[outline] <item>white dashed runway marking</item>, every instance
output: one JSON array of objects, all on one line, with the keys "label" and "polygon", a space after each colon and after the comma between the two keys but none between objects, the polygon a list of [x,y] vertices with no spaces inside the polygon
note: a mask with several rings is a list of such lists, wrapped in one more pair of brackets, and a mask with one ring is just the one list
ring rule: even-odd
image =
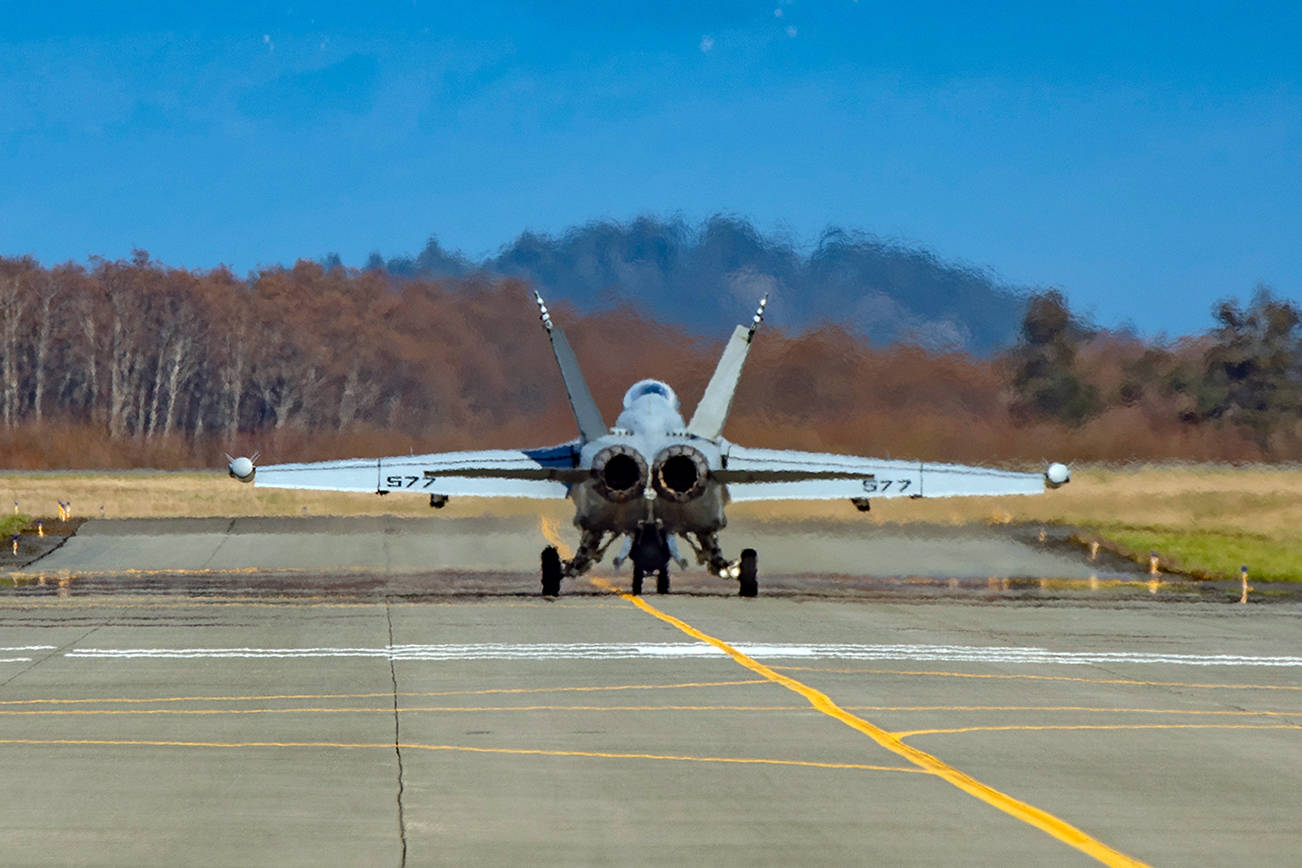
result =
[{"label": "white dashed runway marking", "polygon": [[[227,648],[83,648],[66,652],[68,658],[135,660],[253,658],[381,658],[403,661],[637,659],[698,659],[726,657],[721,650],[703,643],[631,643],[398,645],[383,647]],[[750,657],[768,660],[826,660],[968,662],[999,664],[1072,665],[1120,663],[1195,666],[1268,667],[1302,667],[1302,656],[1203,655],[1128,651],[1090,652],[1063,652],[1035,647],[924,645],[734,643],[735,648]]]},{"label": "white dashed runway marking", "polygon": [[[0,653],[32,651],[50,651],[55,649],[55,646],[45,645],[35,645],[31,646],[0,646]],[[6,657],[0,658],[0,664],[9,663],[17,663],[32,662],[33,658],[26,656],[19,657]]]}]

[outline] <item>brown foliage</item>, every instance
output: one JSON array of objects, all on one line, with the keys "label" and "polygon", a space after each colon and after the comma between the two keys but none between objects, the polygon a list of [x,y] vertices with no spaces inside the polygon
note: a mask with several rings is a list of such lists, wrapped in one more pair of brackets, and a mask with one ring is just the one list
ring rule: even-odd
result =
[{"label": "brown foliage", "polygon": [[[139,251],[131,260],[45,268],[30,259],[0,259],[0,356],[0,443],[6,467],[214,466],[223,451],[260,452],[271,461],[555,443],[575,436],[562,386],[524,284],[478,276],[456,281],[408,280],[303,261],[239,279],[224,269],[194,272],[164,267]],[[1102,395],[1105,409],[1077,428],[1051,423],[1013,424],[1008,371],[995,362],[955,353],[935,354],[915,346],[871,347],[831,324],[797,336],[766,327],[753,348],[726,433],[745,444],[963,461],[1036,461],[1042,457],[1109,460],[1171,458],[1241,460],[1262,458],[1262,448],[1230,425],[1183,422],[1181,393],[1160,387],[1151,359],[1160,354],[1164,371],[1200,352],[1195,341],[1157,349],[1135,339],[1101,332],[1079,346],[1076,370]],[[555,306],[609,423],[627,386],[650,375],[672,383],[688,417],[711,373],[725,335],[703,338],[649,319],[630,306],[582,314],[563,304]],[[1294,456],[1302,455],[1302,432],[1293,432]]]}]

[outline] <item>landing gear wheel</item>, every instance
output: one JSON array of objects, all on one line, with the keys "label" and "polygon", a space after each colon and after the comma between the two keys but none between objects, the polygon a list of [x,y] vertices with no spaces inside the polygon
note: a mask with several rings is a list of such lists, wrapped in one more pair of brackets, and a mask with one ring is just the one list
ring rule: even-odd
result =
[{"label": "landing gear wheel", "polygon": [[632,591],[632,595],[637,596],[642,595],[642,590],[644,574],[642,568],[635,565],[633,569]]},{"label": "landing gear wheel", "polygon": [[548,546],[542,550],[540,557],[541,573],[542,595],[547,596],[558,596],[563,572],[560,555],[554,546]]},{"label": "landing gear wheel", "polygon": [[669,572],[667,567],[663,567],[658,571],[657,580],[657,594],[668,594],[670,590]]},{"label": "landing gear wheel", "polygon": [[739,564],[739,595],[743,597],[756,597],[758,592],[757,573],[757,551],[751,548],[747,548],[742,551]]}]

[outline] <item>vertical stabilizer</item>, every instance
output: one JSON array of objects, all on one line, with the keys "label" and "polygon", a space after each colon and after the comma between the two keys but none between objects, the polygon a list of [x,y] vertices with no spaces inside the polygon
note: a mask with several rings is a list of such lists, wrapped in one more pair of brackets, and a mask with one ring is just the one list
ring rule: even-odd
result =
[{"label": "vertical stabilizer", "polygon": [[750,327],[737,326],[727,344],[701,400],[696,409],[687,429],[689,434],[713,440],[721,435],[728,413],[753,337],[762,321],[767,300],[766,294],[761,301]]},{"label": "vertical stabilizer", "polygon": [[540,318],[547,331],[556,360],[558,364],[582,440],[587,442],[607,434],[608,430],[583,376],[575,356],[562,330],[554,324],[540,294],[535,291],[535,299],[540,311]]}]

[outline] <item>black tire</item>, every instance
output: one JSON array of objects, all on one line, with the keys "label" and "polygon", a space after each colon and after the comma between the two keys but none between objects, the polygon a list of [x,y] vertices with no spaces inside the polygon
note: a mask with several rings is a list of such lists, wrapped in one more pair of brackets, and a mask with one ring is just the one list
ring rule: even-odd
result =
[{"label": "black tire", "polygon": [[631,593],[635,596],[640,596],[642,592],[644,573],[640,567],[634,565],[633,572],[632,588]]},{"label": "black tire", "polygon": [[561,559],[557,550],[554,546],[548,546],[542,550],[540,557],[541,573],[542,595],[547,596],[557,596],[559,593],[563,570]]},{"label": "black tire", "polygon": [[669,572],[667,567],[663,567],[658,571],[657,580],[657,594],[668,594],[670,591],[670,585]]},{"label": "black tire", "polygon": [[757,571],[757,552],[751,548],[742,550],[739,566],[740,571],[739,580],[739,595],[743,597],[756,597],[758,592]]}]

